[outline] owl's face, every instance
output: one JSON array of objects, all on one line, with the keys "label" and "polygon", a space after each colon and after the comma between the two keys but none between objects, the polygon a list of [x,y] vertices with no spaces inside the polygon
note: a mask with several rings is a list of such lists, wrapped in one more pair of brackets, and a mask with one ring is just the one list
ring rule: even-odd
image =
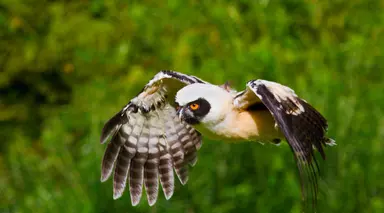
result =
[{"label": "owl's face", "polygon": [[222,88],[218,86],[203,84],[192,84],[183,88],[177,92],[175,101],[177,105],[177,114],[180,118],[182,120],[191,125],[203,124],[204,125],[211,124],[209,125],[215,124],[221,121],[228,111],[228,106],[232,105],[232,96],[229,92]]},{"label": "owl's face", "polygon": [[191,125],[195,125],[200,123],[203,118],[209,113],[211,109],[211,105],[210,104],[206,99],[202,98],[197,98],[199,99],[190,102],[183,106],[178,106],[177,109],[177,114],[180,118],[182,120]]}]

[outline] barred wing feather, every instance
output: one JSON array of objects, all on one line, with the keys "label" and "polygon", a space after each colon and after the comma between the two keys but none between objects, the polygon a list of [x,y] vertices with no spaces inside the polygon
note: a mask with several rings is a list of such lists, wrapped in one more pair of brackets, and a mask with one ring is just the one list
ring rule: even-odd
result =
[{"label": "barred wing feather", "polygon": [[159,179],[163,191],[167,200],[171,197],[174,191],[174,169],[182,185],[186,183],[188,179],[188,164],[194,166],[197,160],[197,151],[200,147],[202,141],[200,133],[187,124],[181,121],[176,115],[176,111],[174,107],[174,97],[177,91],[188,84],[199,83],[207,83],[196,77],[183,74],[171,71],[161,71],[144,87],[142,91],[104,125],[100,139],[101,143],[105,143],[111,138],[106,148],[102,162],[101,175],[101,181],[106,181],[110,176],[114,169],[113,186],[113,191],[114,199],[121,197],[126,187],[128,181],[132,205],[137,205],[140,201],[142,194],[142,188],[145,188],[149,205],[154,205],[158,197],[159,185]]},{"label": "barred wing feather", "polygon": [[[327,127],[328,127],[326,119],[315,109],[305,101],[297,96],[292,89],[277,83],[264,80],[252,80],[247,83],[247,90],[253,91],[256,96],[257,101],[261,101],[268,109],[274,118],[277,126],[285,136],[290,147],[295,157],[300,175],[303,199],[309,198],[312,202],[312,206],[315,207],[318,193],[318,180],[319,168],[314,153],[314,148],[318,151],[325,161],[324,145],[334,145],[334,140],[326,137]],[[308,183],[309,188],[306,187]]]}]

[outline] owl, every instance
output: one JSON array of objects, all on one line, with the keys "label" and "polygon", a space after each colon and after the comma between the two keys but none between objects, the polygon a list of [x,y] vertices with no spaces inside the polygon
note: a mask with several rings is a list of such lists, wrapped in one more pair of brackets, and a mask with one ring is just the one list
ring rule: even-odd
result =
[{"label": "owl", "polygon": [[120,198],[128,184],[132,205],[137,205],[140,201],[144,187],[146,191],[147,199],[150,206],[154,205],[158,197],[159,186],[168,200],[174,193],[174,173],[183,185],[188,182],[188,168],[195,165],[197,161],[197,151],[201,148],[203,136],[214,140],[226,142],[237,141],[244,141],[269,142],[275,144],[280,144],[282,140],[287,142],[295,158],[300,176],[303,198],[311,197],[315,203],[317,199],[318,188],[317,181],[319,169],[314,153],[316,149],[325,160],[325,147],[335,145],[335,141],[326,136],[327,128],[327,121],[317,110],[304,100],[298,97],[292,89],[278,83],[265,80],[251,80],[246,83],[245,90],[238,92],[227,84],[221,85],[215,85],[192,76],[173,71],[160,71],[144,87],[141,92],[108,121],[104,125],[101,135],[101,143],[106,143],[110,137],[102,162],[101,175],[101,181],[106,181],[113,174],[113,195],[114,199]]}]

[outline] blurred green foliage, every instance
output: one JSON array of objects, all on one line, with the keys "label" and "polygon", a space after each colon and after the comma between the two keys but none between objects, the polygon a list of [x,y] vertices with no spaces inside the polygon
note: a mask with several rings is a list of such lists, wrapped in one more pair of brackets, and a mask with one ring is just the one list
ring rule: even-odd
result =
[{"label": "blurred green foliage", "polygon": [[384,155],[384,2],[379,0],[289,1],[258,0],[233,2],[229,1],[202,2],[194,0],[184,1],[118,1],[96,0],[63,1],[47,0],[0,0],[0,137],[0,212],[205,212],[209,213],[230,212],[300,212],[300,187],[295,162],[288,146],[259,145],[255,143],[227,144],[205,140],[196,166],[191,169],[189,183],[182,187],[177,183],[174,196],[167,202],[161,193],[158,202],[152,209],[143,198],[138,207],[131,207],[129,192],[116,202],[112,198],[112,182],[100,183],[100,164],[105,146],[99,144],[100,131],[105,121],[130,100],[155,73],[162,69],[171,69],[195,75],[219,85],[230,79],[238,90],[244,89],[246,81],[260,78],[276,81],[294,88],[296,92],[319,110],[329,121],[329,135],[337,141],[338,146],[327,149],[327,161],[321,162],[322,178],[318,212],[384,212],[384,168],[381,164]]}]

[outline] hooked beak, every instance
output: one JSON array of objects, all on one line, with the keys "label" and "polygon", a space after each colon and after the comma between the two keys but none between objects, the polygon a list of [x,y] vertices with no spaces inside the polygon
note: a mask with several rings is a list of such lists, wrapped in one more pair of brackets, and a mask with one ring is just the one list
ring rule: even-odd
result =
[{"label": "hooked beak", "polygon": [[187,124],[194,125],[199,123],[199,121],[195,118],[193,114],[188,108],[189,107],[183,106],[185,107],[177,107],[176,110],[176,114],[182,122],[183,121],[187,123]]},{"label": "hooked beak", "polygon": [[181,120],[183,109],[183,108],[179,106],[176,108],[176,114]]}]

